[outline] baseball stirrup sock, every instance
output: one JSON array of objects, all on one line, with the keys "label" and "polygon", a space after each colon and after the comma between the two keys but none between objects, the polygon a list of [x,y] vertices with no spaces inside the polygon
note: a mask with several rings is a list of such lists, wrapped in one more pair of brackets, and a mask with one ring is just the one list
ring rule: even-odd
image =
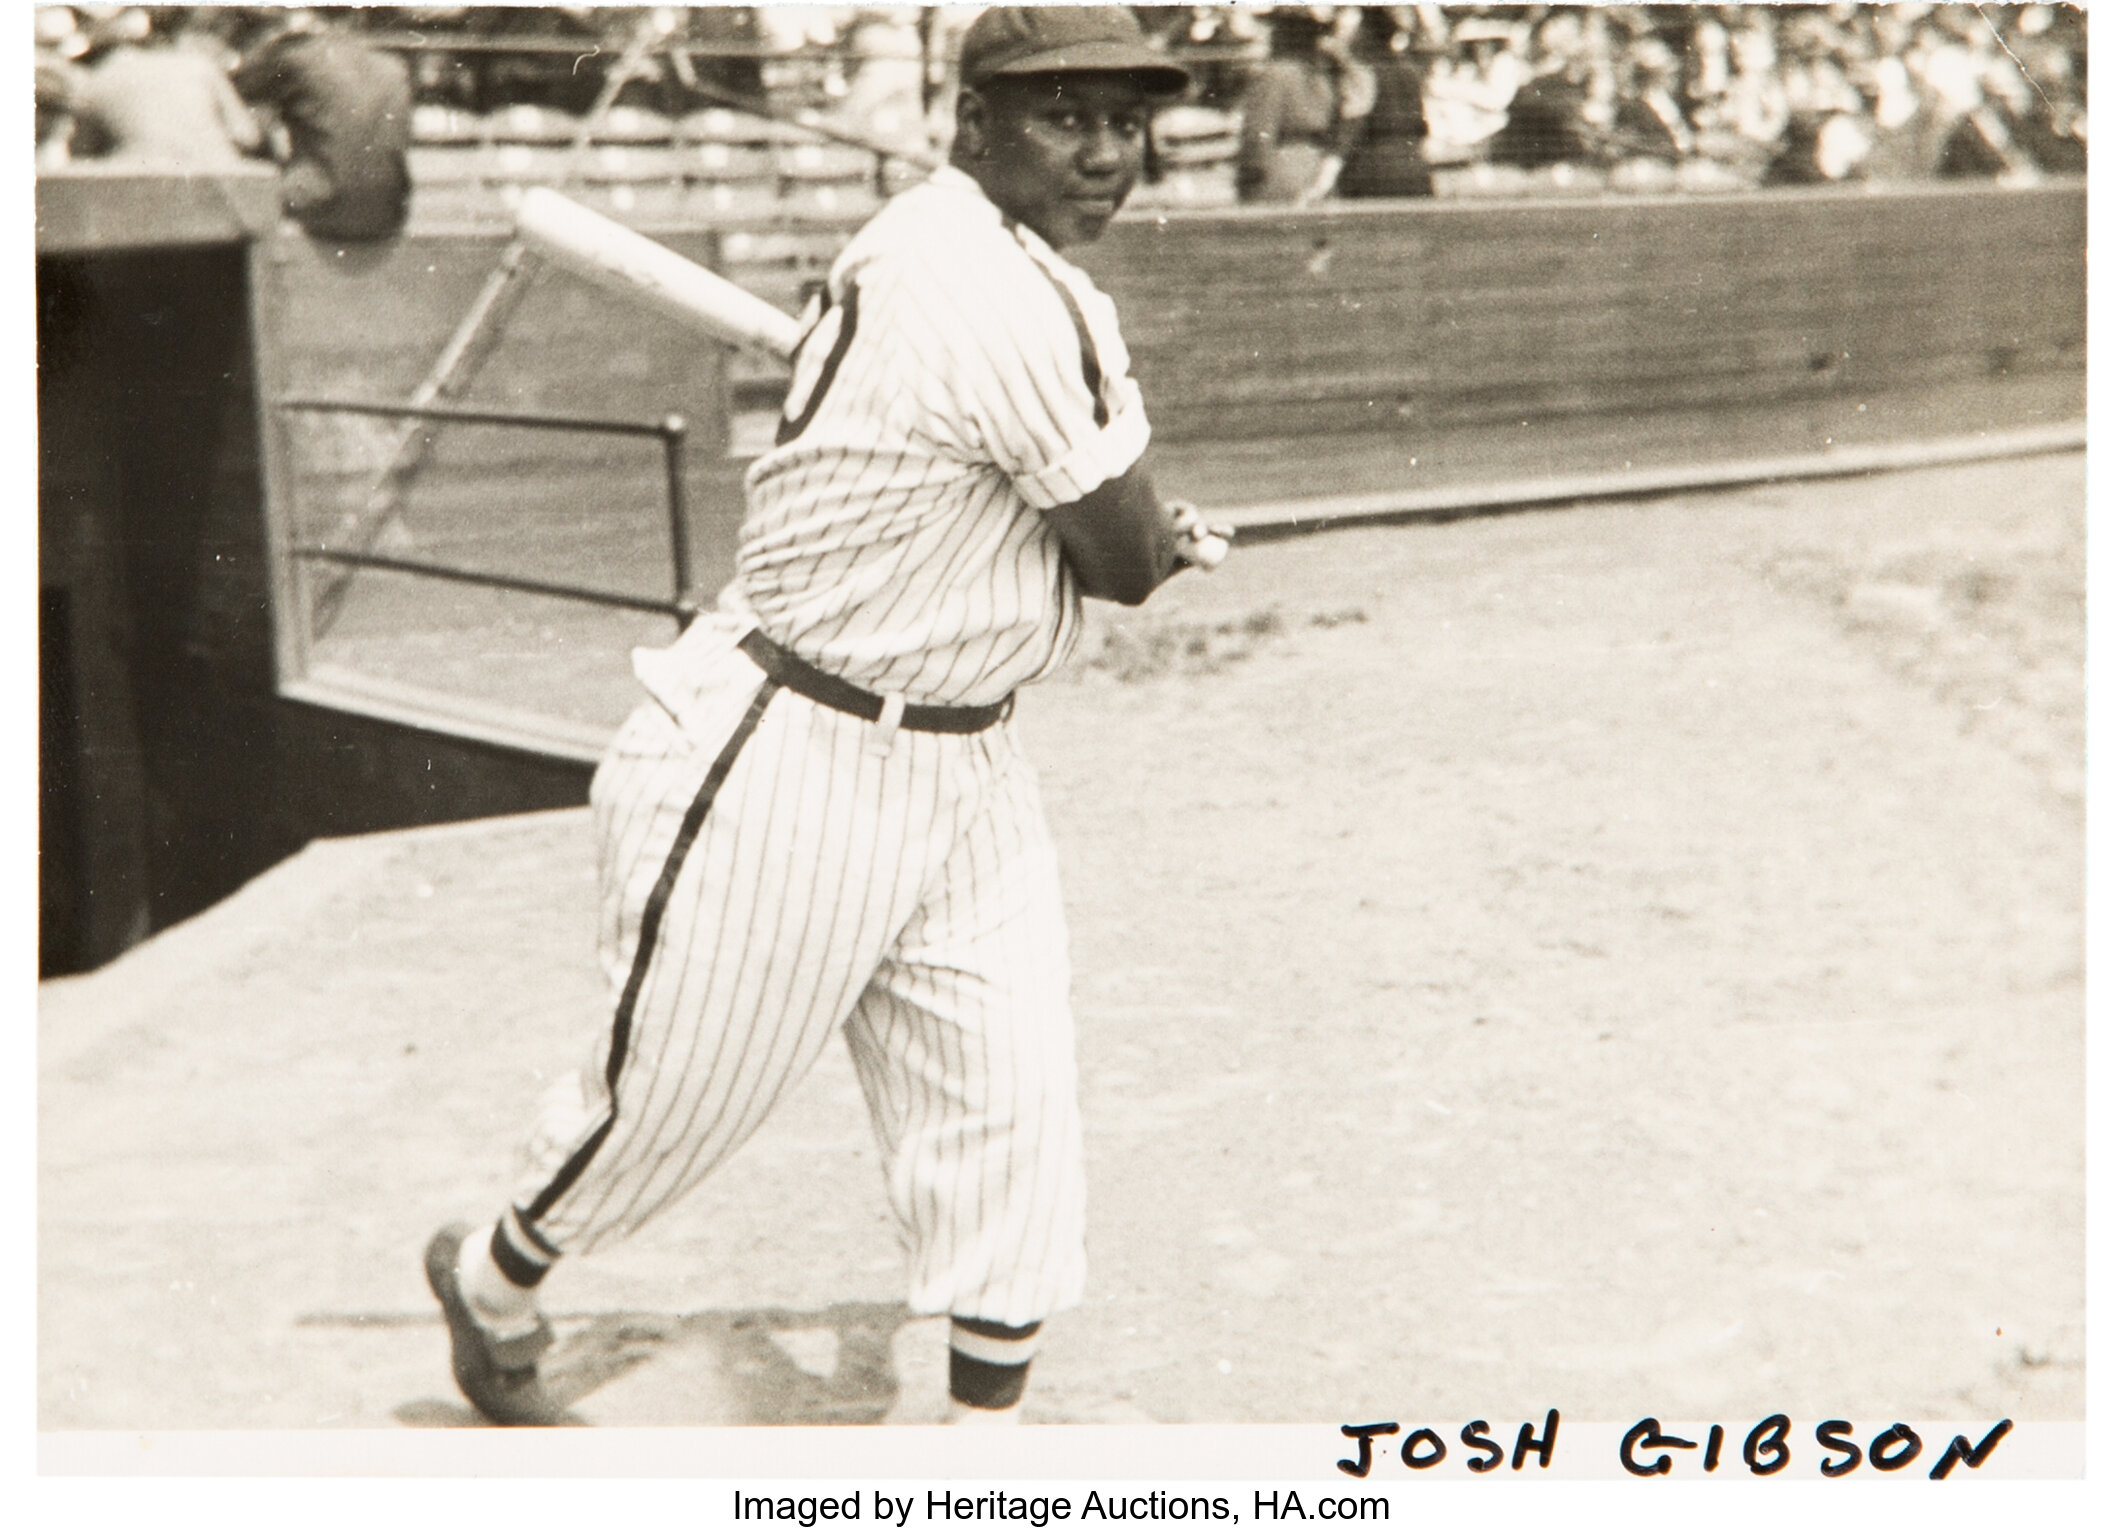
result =
[{"label": "baseball stirrup sock", "polygon": [[532,1280],[518,1279],[518,1269],[525,1262],[503,1230],[511,1217],[504,1216],[488,1237],[473,1231],[456,1257],[456,1281],[485,1329],[498,1338],[510,1338],[537,1327],[537,1283],[553,1265],[536,1266]]},{"label": "baseball stirrup sock", "polygon": [[558,1254],[524,1222],[521,1213],[512,1207],[496,1222],[489,1245],[492,1261],[512,1284],[527,1289],[534,1289],[550,1270]]},{"label": "baseball stirrup sock", "polygon": [[988,1320],[952,1317],[949,1338],[949,1392],[952,1400],[972,1409],[998,1411],[1014,1407],[1022,1398],[1030,1364],[1037,1347],[1038,1322],[1015,1328]]}]

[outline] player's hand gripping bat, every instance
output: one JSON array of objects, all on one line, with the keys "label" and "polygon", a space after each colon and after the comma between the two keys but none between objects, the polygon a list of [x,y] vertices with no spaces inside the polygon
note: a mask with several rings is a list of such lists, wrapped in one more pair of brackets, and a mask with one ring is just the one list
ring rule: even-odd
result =
[{"label": "player's hand gripping bat", "polygon": [[1183,500],[1171,500],[1166,507],[1173,519],[1174,530],[1178,540],[1178,555],[1185,561],[1205,571],[1212,571],[1221,564],[1228,552],[1234,532],[1230,526],[1209,524],[1193,504]]},{"label": "player's hand gripping bat", "polygon": [[[649,304],[729,345],[785,361],[791,359],[803,333],[799,321],[711,270],[549,188],[537,187],[525,192],[517,211],[517,235],[532,252],[620,296]],[[1181,558],[1202,569],[1214,569],[1228,552],[1231,530],[1208,525],[1192,505],[1174,500],[1170,505]]]}]

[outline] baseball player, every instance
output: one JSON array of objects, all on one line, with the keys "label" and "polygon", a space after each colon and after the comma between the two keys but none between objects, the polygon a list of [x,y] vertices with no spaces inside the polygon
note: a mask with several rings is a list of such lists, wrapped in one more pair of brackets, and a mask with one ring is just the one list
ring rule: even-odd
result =
[{"label": "baseball player", "polygon": [[458,1386],[495,1423],[565,1421],[535,1367],[551,1336],[535,1294],[555,1260],[631,1233],[733,1153],[841,1030],[865,1093],[908,1261],[908,1304],[916,1315],[949,1315],[952,1417],[1014,1421],[1042,1321],[1079,1300],[1084,1281],[1084,1193],[1061,890],[1033,774],[1009,720],[1015,690],[1054,671],[1079,635],[1082,596],[1139,604],[1207,534],[1190,507],[1160,504],[1141,463],[1149,431],[1111,302],[1057,251],[1098,237],[1140,175],[1151,106],[1187,82],[1120,8],[990,9],[966,33],[951,164],[886,206],[840,254],[798,352],[775,447],[753,465],[735,578],[671,648],[634,656],[647,697],[617,734],[591,786],[601,894],[600,947],[614,998],[582,1077],[548,1102],[519,1191],[495,1223],[440,1231],[427,1249],[427,1275],[447,1317]]}]

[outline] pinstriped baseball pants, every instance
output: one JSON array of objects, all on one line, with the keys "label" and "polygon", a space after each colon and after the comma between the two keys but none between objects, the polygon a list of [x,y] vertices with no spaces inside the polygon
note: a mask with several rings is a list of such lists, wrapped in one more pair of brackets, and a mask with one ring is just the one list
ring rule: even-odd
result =
[{"label": "pinstriped baseball pants", "polygon": [[600,945],[614,1010],[580,1078],[551,1100],[534,1136],[514,1220],[550,1253],[579,1252],[633,1231],[729,1157],[842,1029],[868,1104],[909,1263],[911,1309],[1025,1324],[1076,1303],[1082,1292],[1084,1194],[1066,944],[1057,868],[1031,769],[1006,721],[972,736],[899,731],[883,749],[878,727],[783,690],[769,691],[749,658],[728,653],[687,729],[651,700],[625,723],[596,774],[591,795],[599,857]]}]

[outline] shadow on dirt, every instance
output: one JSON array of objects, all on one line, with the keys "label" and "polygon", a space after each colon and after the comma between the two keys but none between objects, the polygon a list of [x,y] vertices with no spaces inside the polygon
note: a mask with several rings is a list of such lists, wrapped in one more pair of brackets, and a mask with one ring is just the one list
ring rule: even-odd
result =
[{"label": "shadow on dirt", "polygon": [[[600,1315],[586,1319],[554,1318],[560,1339],[540,1366],[549,1393],[570,1409],[641,1365],[668,1360],[708,1379],[725,1400],[720,1414],[692,1420],[704,1426],[755,1424],[859,1424],[880,1422],[897,1397],[900,1381],[891,1368],[891,1338],[912,1316],[903,1304],[841,1303],[814,1312],[779,1309],[704,1312],[678,1316],[636,1312]],[[422,1398],[393,1409],[396,1420],[409,1427],[482,1427],[479,1416],[459,1399]]]}]

